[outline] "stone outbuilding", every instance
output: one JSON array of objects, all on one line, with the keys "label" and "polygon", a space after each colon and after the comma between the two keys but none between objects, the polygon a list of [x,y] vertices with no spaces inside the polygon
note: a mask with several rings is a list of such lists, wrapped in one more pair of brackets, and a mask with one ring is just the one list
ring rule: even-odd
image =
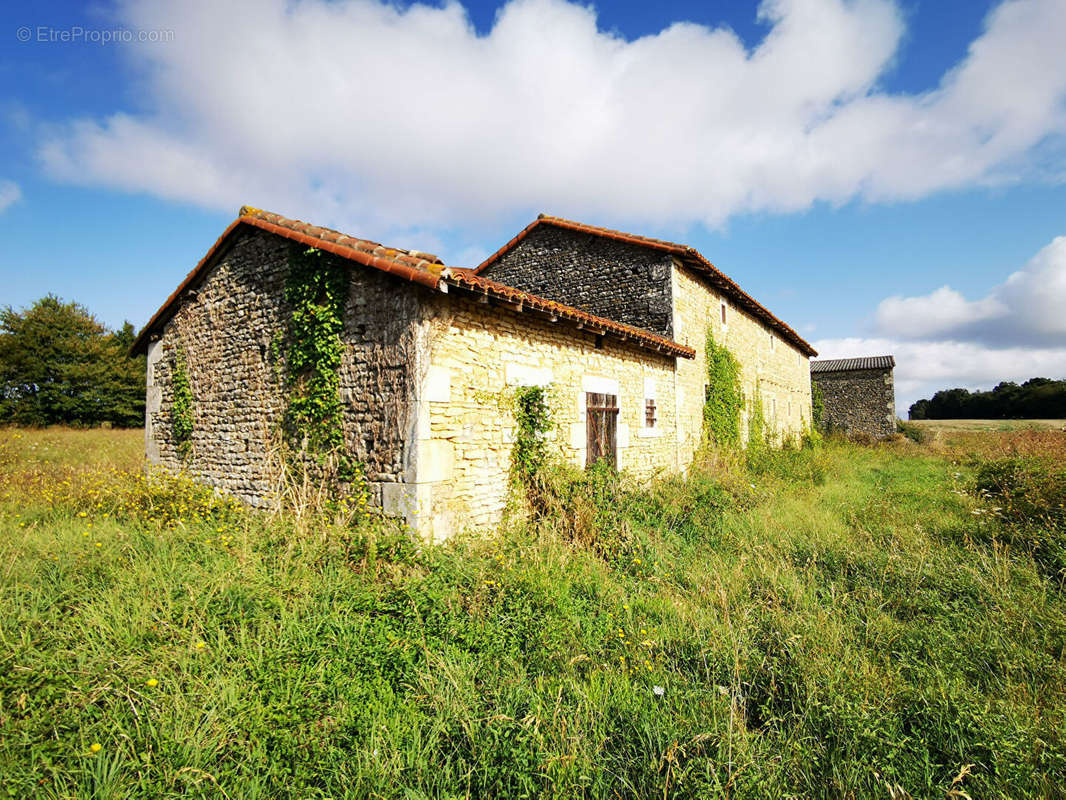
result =
[{"label": "stone outbuilding", "polygon": [[844,431],[849,434],[864,433],[877,438],[884,438],[896,432],[893,371],[895,363],[892,355],[811,361],[811,380],[821,391],[824,406],[823,421],[827,429]]},{"label": "stone outbuilding", "polygon": [[[601,458],[640,477],[686,470],[700,442],[707,377],[704,347],[709,334],[736,354],[749,410],[758,392],[770,431],[781,438],[797,436],[811,422],[810,345],[691,247],[542,215],[475,270],[448,267],[432,254],[392,248],[246,206],[142,331],[133,349],[147,354],[146,452],[150,463],[181,470],[253,504],[270,504],[278,491],[276,441],[290,397],[278,357],[292,318],[285,288],[293,252],[316,248],[348,275],[338,375],[345,451],[362,465],[374,503],[406,520],[419,533],[439,540],[462,528],[488,526],[499,520],[507,499],[515,421],[505,398],[516,386],[548,386],[555,421],[548,444],[559,456],[581,467]],[[180,444],[175,437],[175,403],[179,385],[191,408],[191,434]]]}]

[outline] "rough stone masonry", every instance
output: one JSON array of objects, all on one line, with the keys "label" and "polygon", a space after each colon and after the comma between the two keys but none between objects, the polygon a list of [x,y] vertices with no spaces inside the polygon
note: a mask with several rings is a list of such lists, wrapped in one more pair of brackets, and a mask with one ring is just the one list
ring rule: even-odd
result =
[{"label": "rough stone masonry", "polygon": [[840,430],[850,434],[865,433],[879,439],[892,435],[896,430],[893,371],[895,359],[890,355],[849,359],[817,360],[811,362],[811,380],[821,390],[824,406],[824,423],[828,429]]}]

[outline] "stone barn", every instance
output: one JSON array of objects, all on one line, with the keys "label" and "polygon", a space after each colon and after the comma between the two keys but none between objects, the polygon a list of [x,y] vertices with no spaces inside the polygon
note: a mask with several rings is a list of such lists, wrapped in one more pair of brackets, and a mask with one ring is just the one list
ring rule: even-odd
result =
[{"label": "stone barn", "polygon": [[824,406],[823,421],[827,428],[851,433],[865,433],[877,438],[883,438],[896,433],[893,372],[894,360],[893,355],[811,361],[811,380],[821,390]]},{"label": "stone barn", "polygon": [[518,386],[548,386],[555,420],[548,443],[560,456],[581,467],[601,458],[640,477],[686,470],[700,442],[706,385],[705,343],[708,335],[731,349],[741,363],[743,388],[749,404],[760,395],[769,428],[781,437],[797,436],[811,422],[810,357],[816,354],[809,344],[691,247],[542,215],[477,269],[449,268],[431,254],[402,250],[246,207],[143,329],[133,349],[147,354],[146,452],[151,463],[179,470],[254,504],[271,504],[279,488],[274,445],[291,398],[282,358],[293,320],[291,281],[299,254],[313,253],[344,279],[336,381],[344,451],[361,464],[374,502],[427,537],[441,539],[462,528],[492,525],[505,507],[515,422],[504,398]]}]

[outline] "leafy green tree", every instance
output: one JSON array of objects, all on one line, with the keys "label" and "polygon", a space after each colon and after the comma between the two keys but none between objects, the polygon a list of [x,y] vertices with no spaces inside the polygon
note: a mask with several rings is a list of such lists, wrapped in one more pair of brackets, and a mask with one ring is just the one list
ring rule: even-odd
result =
[{"label": "leafy green tree", "polygon": [[930,403],[930,399],[920,399],[910,406],[909,411],[909,419],[914,420],[923,420],[928,418]]},{"label": "leafy green tree", "polygon": [[961,388],[939,391],[930,399],[919,400],[911,406],[909,414],[911,419],[945,419],[1066,418],[1066,381],[1037,377],[1029,379],[1020,385],[1014,382],[1005,381],[998,384],[990,391],[971,392]]},{"label": "leafy green tree", "polygon": [[96,425],[105,422],[120,426],[135,426],[143,423],[145,387],[145,359],[128,355],[135,336],[134,328],[128,323],[114,333],[100,323],[81,305],[48,295],[21,312],[9,306],[0,310],[0,421],[29,425],[69,424]]}]

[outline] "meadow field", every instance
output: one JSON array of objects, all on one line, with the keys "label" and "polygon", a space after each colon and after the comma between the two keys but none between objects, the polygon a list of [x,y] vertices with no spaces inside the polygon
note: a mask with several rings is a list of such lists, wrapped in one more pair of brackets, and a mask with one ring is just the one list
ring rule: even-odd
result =
[{"label": "meadow field", "polygon": [[1007,432],[1031,430],[1049,430],[1066,431],[1066,419],[960,419],[944,420],[928,419],[926,420],[911,420],[906,424],[933,431],[940,431],[948,433],[967,431],[994,431]]},{"label": "meadow field", "polygon": [[422,545],[354,499],[301,515],[252,512],[179,478],[141,474],[141,431],[0,429],[0,795],[21,798],[533,798],[1055,798],[1066,788],[1066,433],[1054,430],[956,431],[868,446],[837,440],[754,456],[712,454],[692,475],[637,486],[601,470],[555,475],[542,494],[543,519],[512,521],[490,536]]}]

